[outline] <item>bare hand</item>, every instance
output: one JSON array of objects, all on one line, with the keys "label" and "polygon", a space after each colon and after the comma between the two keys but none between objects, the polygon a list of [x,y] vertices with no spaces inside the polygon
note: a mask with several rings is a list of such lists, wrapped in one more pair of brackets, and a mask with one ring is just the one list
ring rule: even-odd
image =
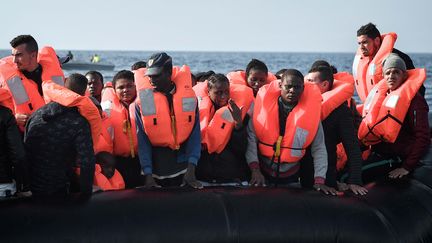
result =
[{"label": "bare hand", "polygon": [[182,186],[186,184],[196,189],[202,189],[203,187],[203,186],[200,182],[196,180],[195,173],[195,165],[189,163],[188,166],[187,170],[183,178],[183,182]]},{"label": "bare hand", "polygon": [[361,186],[354,184],[348,184],[349,190],[351,190],[354,194],[359,195],[366,195],[368,192],[369,191],[365,188]]},{"label": "bare hand", "polygon": [[403,178],[402,177],[409,174],[409,171],[403,168],[399,168],[395,169],[390,172],[389,173],[389,177],[393,179],[399,178]]},{"label": "bare hand", "polygon": [[228,100],[229,104],[228,108],[231,113],[234,120],[236,124],[236,129],[241,128],[242,124],[242,114],[241,110],[236,104],[233,99]]},{"label": "bare hand", "polygon": [[331,194],[332,195],[336,196],[337,194],[337,190],[332,187],[329,187],[324,184],[314,184],[314,186],[313,186],[315,190],[320,191],[327,195]]},{"label": "bare hand", "polygon": [[161,186],[157,184],[152,176],[153,175],[146,175],[145,178],[145,187],[148,188],[160,188]]},{"label": "bare hand", "polygon": [[25,114],[21,114],[17,113],[15,116],[16,120],[18,125],[24,127],[26,124],[28,120],[29,116],[30,115]]},{"label": "bare hand", "polygon": [[266,186],[265,182],[265,178],[264,177],[260,171],[259,169],[252,169],[251,178],[249,185],[254,186]]}]

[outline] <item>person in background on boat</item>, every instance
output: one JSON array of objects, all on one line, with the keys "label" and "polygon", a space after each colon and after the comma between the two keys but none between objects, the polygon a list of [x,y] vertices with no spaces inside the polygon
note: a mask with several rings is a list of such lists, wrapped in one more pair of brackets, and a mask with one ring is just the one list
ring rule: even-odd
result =
[{"label": "person in background on boat", "polygon": [[[376,92],[371,92],[366,101],[365,106],[370,108],[365,116],[359,129],[359,137],[362,141],[372,145],[372,153],[366,162],[364,167],[370,167],[363,172],[365,182],[371,180],[379,176],[386,174],[391,178],[400,178],[406,176],[416,168],[420,160],[426,153],[429,147],[430,141],[428,114],[429,108],[425,99],[420,93],[420,88],[426,78],[426,74],[424,69],[416,69],[407,71],[407,68],[402,58],[396,54],[390,54],[384,62],[383,66],[384,74],[384,78],[376,87]],[[380,110],[377,117],[373,118],[376,109]],[[374,139],[370,139],[369,135],[373,135]],[[381,119],[380,114],[386,115]],[[381,141],[383,137],[387,141]],[[389,113],[392,117],[388,116]]]},{"label": "person in background on boat", "polygon": [[[31,190],[34,196],[66,196],[70,191],[70,187],[74,180],[74,167],[78,162],[81,170],[79,180],[79,187],[82,195],[87,196],[92,193],[92,188],[95,165],[95,159],[91,131],[89,123],[79,112],[76,107],[66,107],[58,103],[53,101],[42,107],[32,114],[27,124],[24,140],[25,148],[29,159],[31,184]],[[65,83],[65,87],[82,96],[84,95],[87,87],[87,79],[82,74],[71,74]]]},{"label": "person in background on boat", "polygon": [[29,192],[28,167],[21,135],[17,126],[15,118],[13,114],[13,103],[12,98],[8,90],[0,87],[0,198],[13,196],[17,192],[20,194],[32,194]]},{"label": "person in background on boat", "polygon": [[336,189],[325,186],[325,181],[327,169],[327,155],[323,130],[320,119],[321,96],[318,89],[314,84],[304,83],[304,77],[298,70],[289,69],[283,74],[280,82],[276,80],[262,87],[256,96],[252,119],[250,120],[247,128],[248,136],[248,144],[246,158],[251,171],[251,185],[265,185],[265,180],[273,184],[286,184],[295,183],[302,179],[299,170],[305,153],[311,153],[314,162],[314,188],[327,194],[336,195]]},{"label": "person in background on boat", "polygon": [[99,63],[100,61],[100,56],[98,54],[94,54],[91,58],[91,62],[94,63]]},{"label": "person in background on boat", "polygon": [[152,54],[147,63],[147,72],[143,73],[135,73],[138,82],[143,84],[139,91],[139,99],[136,111],[140,160],[142,168],[146,177],[146,187],[165,186],[176,186],[187,184],[194,188],[202,188],[201,184],[195,178],[195,168],[200,157],[201,147],[199,113],[196,96],[192,88],[191,74],[188,66],[173,67],[171,57],[163,52]]},{"label": "person in background on boat", "polygon": [[73,60],[74,57],[71,51],[68,51],[67,56],[69,59],[69,60]]},{"label": "person in background on boat", "polygon": [[200,120],[202,150],[200,159],[197,166],[196,175],[199,180],[211,183],[233,183],[248,182],[250,178],[250,172],[246,162],[245,155],[247,144],[247,137],[246,128],[249,118],[247,112],[253,102],[254,98],[252,89],[244,85],[230,84],[228,80],[224,74],[214,74],[205,81],[194,86],[194,90],[199,100]]},{"label": "person in background on boat", "polygon": [[102,90],[104,85],[104,81],[103,76],[100,72],[96,71],[90,71],[85,74],[85,75],[88,81],[88,85],[87,89],[89,92],[90,96],[95,98],[98,102],[101,102],[102,97]]},{"label": "person in background on boat", "polygon": [[353,84],[351,83],[352,77],[349,75],[349,81],[341,80],[335,80],[333,76],[333,70],[327,66],[313,66],[309,71],[306,80],[317,85],[323,97],[321,112],[321,116],[322,124],[325,136],[325,142],[328,158],[328,165],[326,177],[326,185],[330,187],[337,188],[337,173],[336,169],[337,155],[337,145],[342,142],[348,158],[349,171],[348,188],[356,194],[365,195],[368,191],[362,185],[361,169],[362,165],[362,161],[360,148],[357,137],[357,129],[355,129],[352,113],[345,102],[352,97],[354,90]]},{"label": "person in background on boat", "polygon": [[203,82],[209,78],[211,76],[215,74],[215,72],[211,70],[204,72],[198,72],[194,74],[197,82]]},{"label": "person in background on boat", "polygon": [[[55,51],[50,47],[45,47],[39,50],[36,40],[30,35],[19,35],[13,39],[10,43],[12,47],[12,56],[2,58],[0,62],[0,87],[4,87],[10,91],[12,95],[14,106],[14,112],[18,126],[23,131],[30,115],[39,108],[45,105],[42,88],[43,83],[47,80],[52,80],[57,83],[63,85],[64,83],[64,76]],[[40,62],[38,64],[38,55]]]},{"label": "person in background on boat", "polygon": [[[381,35],[379,31],[373,23],[369,23],[357,29],[357,37],[358,49],[353,64],[353,74],[355,81],[355,86],[360,99],[364,102],[368,94],[374,85],[383,79],[382,63],[389,53],[395,53],[401,57],[404,61],[408,70],[415,69],[414,65],[410,57],[406,54],[393,47],[397,38],[396,33],[388,33]],[[420,90],[420,93],[424,96],[425,89],[423,85]]]},{"label": "person in background on boat", "polygon": [[146,68],[147,64],[145,61],[137,61],[139,62],[135,62],[131,67],[131,69],[132,71],[137,70],[141,68]]},{"label": "person in background on boat", "polygon": [[264,85],[272,81],[277,79],[272,73],[268,72],[268,69],[264,62],[257,59],[252,59],[248,64],[245,71],[237,71],[228,73],[227,76],[231,83],[240,84],[246,85],[252,88],[255,96],[260,88]]},{"label": "person in background on boat", "polygon": [[107,87],[103,92],[101,105],[104,111],[110,119],[114,131],[113,146],[113,152],[116,158],[116,168],[123,177],[127,188],[132,188],[144,185],[144,179],[141,173],[141,168],[138,156],[138,150],[135,119],[135,104],[134,102],[137,96],[134,73],[128,70],[120,70],[114,77],[112,83],[113,88]]},{"label": "person in background on boat", "polygon": [[280,69],[280,70],[276,72],[275,77],[280,80],[282,78],[282,74],[288,69],[283,68],[285,69]]}]

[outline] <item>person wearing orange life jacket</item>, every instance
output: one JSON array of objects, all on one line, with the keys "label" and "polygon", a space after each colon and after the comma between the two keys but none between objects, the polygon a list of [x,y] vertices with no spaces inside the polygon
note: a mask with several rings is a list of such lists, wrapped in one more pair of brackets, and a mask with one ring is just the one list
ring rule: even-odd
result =
[{"label": "person wearing orange life jacket", "polygon": [[123,177],[126,184],[126,188],[132,188],[144,185],[144,179],[141,173],[141,168],[137,151],[138,148],[137,143],[135,119],[135,104],[134,102],[137,96],[134,74],[132,71],[126,70],[122,70],[115,75],[112,82],[113,88],[107,87],[103,92],[101,105],[104,111],[109,118],[112,124],[114,132],[113,147],[113,151],[116,161],[116,168]]},{"label": "person wearing orange life jacket", "polygon": [[91,97],[92,96],[93,97],[100,103],[102,98],[102,90],[104,86],[104,81],[103,76],[100,72],[96,71],[90,71],[85,74],[85,75],[88,80],[88,85],[87,89]]},{"label": "person wearing orange life jacket", "polygon": [[333,73],[331,68],[327,66],[314,66],[310,69],[306,78],[308,82],[314,83],[318,86],[323,98],[321,110],[321,118],[325,136],[325,141],[328,157],[328,167],[326,177],[326,185],[332,187],[337,187],[336,168],[337,155],[336,150],[338,144],[342,142],[348,156],[349,166],[349,172],[350,176],[348,182],[348,188],[356,194],[365,195],[368,190],[362,187],[361,169],[362,165],[361,152],[353,119],[350,108],[346,105],[346,101],[350,99],[354,91],[351,75],[347,75],[338,80],[334,79]]},{"label": "person wearing orange life jacket", "polygon": [[[415,68],[413,63],[410,57],[404,53],[393,47],[397,37],[396,33],[390,33],[382,35],[373,23],[369,23],[360,27],[357,32],[357,42],[359,46],[353,62],[353,74],[355,81],[355,85],[357,93],[361,100],[364,102],[368,94],[375,84],[379,82],[383,77],[382,62],[390,53],[397,53],[404,61],[408,70]],[[419,92],[424,96],[425,89],[423,86]]]},{"label": "person wearing orange life jacket", "polygon": [[[27,155],[31,158],[30,163],[31,190],[34,196],[66,196],[70,191],[74,176],[74,168],[78,160],[81,172],[79,178],[79,188],[82,195],[87,196],[91,195],[95,165],[95,159],[90,124],[80,113],[77,107],[67,107],[53,101],[39,109],[32,114],[26,127],[24,142]],[[87,85],[87,80],[82,74],[73,74],[68,77],[65,87],[73,91],[80,97],[84,96]]]},{"label": "person wearing orange life jacket", "polygon": [[202,188],[202,184],[197,181],[195,175],[195,168],[200,156],[201,146],[199,116],[196,97],[192,88],[191,75],[189,67],[173,67],[171,57],[164,52],[152,54],[147,63],[147,70],[141,69],[135,71],[137,81],[140,85],[136,112],[139,147],[139,156],[142,168],[146,177],[146,187],[165,186],[176,186],[187,184],[194,188]]},{"label": "person wearing orange life jacket", "polygon": [[102,130],[98,142],[94,146],[94,150],[96,158],[96,165],[95,170],[94,185],[99,186],[103,191],[110,190],[119,190],[125,188],[125,183],[119,171],[115,169],[116,163],[115,157],[113,155],[113,128],[110,120],[103,111],[99,103],[94,97],[90,97],[93,102],[99,110],[102,120]]},{"label": "person wearing orange life jacket", "polygon": [[253,93],[252,89],[243,85],[230,84],[225,75],[221,74],[214,74],[205,81],[194,86],[194,90],[197,95],[199,102],[201,137],[203,146],[200,159],[198,163],[196,173],[197,179],[212,183],[228,183],[245,181],[249,181],[249,170],[245,158],[247,142],[246,126],[249,119],[247,112],[254,99]]},{"label": "person wearing orange life jacket", "polygon": [[325,180],[327,168],[327,154],[324,142],[324,136],[320,119],[321,99],[318,88],[314,85],[304,82],[304,77],[298,70],[289,69],[283,74],[280,82],[276,80],[262,87],[257,95],[252,118],[248,125],[248,144],[246,158],[251,170],[251,185],[265,185],[265,179],[273,183],[289,183],[298,182],[300,166],[303,158],[309,147],[314,161],[314,188],[327,194],[336,195],[336,190],[325,185]]},{"label": "person wearing orange life jacket", "polygon": [[44,47],[38,52],[38,45],[35,39],[29,35],[21,35],[14,38],[10,43],[12,47],[12,56],[7,57],[0,59],[0,87],[5,87],[11,92],[13,99],[15,109],[14,111],[18,126],[23,131],[26,123],[30,115],[36,110],[45,104],[42,87],[44,81],[51,80],[61,85],[64,85],[64,76],[55,51],[50,47]]},{"label": "person wearing orange life jacket", "polygon": [[254,95],[255,97],[260,87],[277,79],[272,73],[268,72],[268,69],[265,63],[261,61],[256,59],[252,59],[248,64],[245,71],[236,71],[228,73],[227,76],[230,82],[230,83],[246,85],[253,89]]},{"label": "person wearing orange life jacket", "polygon": [[426,73],[424,69],[407,70],[406,66],[402,58],[395,54],[390,54],[385,61],[383,65],[384,75],[384,79],[375,86],[374,91],[370,93],[365,103],[365,107],[363,112],[364,118],[360,126],[358,135],[361,140],[368,145],[372,145],[372,153],[366,162],[364,167],[367,168],[363,173],[364,180],[367,181],[386,174],[391,178],[400,178],[406,176],[418,166],[419,162],[426,153],[428,149],[430,142],[428,115],[429,108],[424,98],[420,93],[420,88],[426,78]]},{"label": "person wearing orange life jacket", "polygon": [[17,191],[21,194],[29,194],[28,167],[21,135],[18,129],[13,112],[14,108],[11,96],[7,89],[0,88],[0,198],[11,196]]}]

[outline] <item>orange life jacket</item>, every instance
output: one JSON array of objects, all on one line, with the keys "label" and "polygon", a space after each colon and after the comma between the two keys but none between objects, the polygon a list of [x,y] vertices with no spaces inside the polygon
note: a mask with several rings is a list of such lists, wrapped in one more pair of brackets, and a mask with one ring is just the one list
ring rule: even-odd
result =
[{"label": "orange life jacket", "polygon": [[385,79],[381,80],[372,90],[365,101],[363,111],[363,119],[359,127],[358,136],[361,141],[366,145],[372,145],[382,141],[392,143],[396,140],[411,102],[414,97],[426,78],[426,73],[425,69],[416,69],[412,70],[408,70],[408,79],[399,87],[396,90],[389,92]]},{"label": "orange life jacket", "polygon": [[0,88],[0,105],[5,107],[9,109],[14,113],[14,107],[12,97],[10,93],[7,89],[4,88]]},{"label": "orange life jacket", "polygon": [[396,33],[390,32],[392,33],[385,34],[381,36],[381,45],[378,51],[374,57],[362,57],[360,46],[358,49],[355,57],[353,63],[353,75],[355,79],[355,85],[359,98],[364,102],[369,93],[372,89],[383,77],[382,63],[385,59],[392,51],[397,37]]},{"label": "orange life jacket", "polygon": [[[15,114],[31,114],[45,104],[43,97],[39,94],[37,85],[34,81],[27,79],[17,68],[11,55],[0,60],[0,86],[7,88],[12,95],[15,109]],[[64,75],[59,63],[56,53],[52,47],[43,47],[38,54],[38,62],[42,67],[42,82],[50,80],[60,85],[64,85]]]},{"label": "orange life jacket", "polygon": [[[103,175],[101,166],[99,164],[95,164],[95,171],[94,176],[93,185],[100,187],[103,191],[116,190],[120,190],[125,188],[125,183],[123,178],[121,174],[116,170],[114,171],[114,175],[110,178],[108,178],[104,175]],[[80,168],[76,168],[75,171],[76,175],[80,175]]]},{"label": "orange life jacket", "polygon": [[107,152],[113,154],[113,146],[114,132],[110,119],[105,115],[107,114],[103,113],[102,120],[102,127],[100,136],[97,144],[94,145],[94,151],[96,155],[100,152]]},{"label": "orange life jacket", "polygon": [[113,154],[118,156],[129,157],[135,157],[137,154],[137,138],[136,134],[135,113],[135,103],[130,104],[128,109],[121,103],[115,92],[114,88],[105,88],[105,89],[102,95],[102,100],[101,104],[102,108],[110,120],[114,131],[113,148]]},{"label": "orange life jacket", "polygon": [[[231,83],[236,84],[240,84],[248,86],[248,84],[246,79],[246,75],[245,71],[232,71],[234,72],[230,72],[226,75],[230,82]],[[267,84],[277,79],[277,78],[275,75],[270,72],[268,72],[266,85]]]},{"label": "orange life jacket", "polygon": [[101,130],[101,119],[99,111],[89,97],[82,96],[68,89],[49,80],[47,80],[42,85],[44,96],[47,100],[50,100],[58,103],[61,105],[68,107],[77,107],[79,112],[89,123],[91,129],[93,144],[97,144],[100,136]]},{"label": "orange life jacket", "polygon": [[333,84],[332,89],[322,94],[321,118],[322,121],[326,119],[331,112],[342,104],[346,101],[351,98],[354,92],[354,82],[353,78],[349,73],[345,72],[334,74],[334,80]]},{"label": "orange life jacket", "polygon": [[[213,103],[208,95],[207,81],[198,84],[193,87],[194,90],[197,95],[199,105],[200,125],[202,142],[209,153],[221,153],[227,144],[231,137],[232,131],[235,125],[235,122],[227,106],[229,105],[219,108],[216,112]],[[247,112],[253,102],[254,98],[252,89],[244,85],[230,84],[230,97],[242,111],[242,120],[244,119]]]},{"label": "orange life jacket", "polygon": [[297,162],[304,156],[305,150],[312,142],[316,134],[320,120],[321,108],[321,97],[320,92],[317,86],[311,83],[305,83],[304,91],[297,104],[288,116],[285,126],[285,135],[280,134],[279,124],[278,97],[282,94],[277,80],[267,85],[263,86],[258,93],[255,100],[253,119],[253,123],[259,145],[258,146],[260,154],[274,160],[280,157],[280,162]]},{"label": "orange life jacket", "polygon": [[181,144],[187,140],[193,128],[195,121],[195,115],[197,104],[197,100],[194,92],[192,88],[191,75],[188,65],[182,67],[173,67],[171,79],[175,84],[176,90],[173,96],[173,110],[171,110],[166,96],[159,92],[154,92],[148,77],[143,75],[139,72],[135,72],[135,77],[136,83],[140,84],[137,104],[140,108],[145,132],[153,146],[168,147],[174,150],[179,149]]}]

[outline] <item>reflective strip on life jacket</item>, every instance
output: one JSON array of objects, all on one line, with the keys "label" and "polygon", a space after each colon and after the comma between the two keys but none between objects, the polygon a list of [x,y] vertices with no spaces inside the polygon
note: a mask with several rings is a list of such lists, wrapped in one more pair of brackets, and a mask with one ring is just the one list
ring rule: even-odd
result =
[{"label": "reflective strip on life jacket", "polygon": [[154,115],[156,114],[156,106],[154,100],[154,93],[152,89],[144,89],[139,91],[139,96],[140,100],[141,110],[143,116]]},{"label": "reflective strip on life jacket", "polygon": [[7,84],[12,95],[14,99],[16,105],[20,105],[29,101],[29,97],[26,91],[23,83],[21,78],[19,76],[15,76],[8,80],[7,79]]}]

